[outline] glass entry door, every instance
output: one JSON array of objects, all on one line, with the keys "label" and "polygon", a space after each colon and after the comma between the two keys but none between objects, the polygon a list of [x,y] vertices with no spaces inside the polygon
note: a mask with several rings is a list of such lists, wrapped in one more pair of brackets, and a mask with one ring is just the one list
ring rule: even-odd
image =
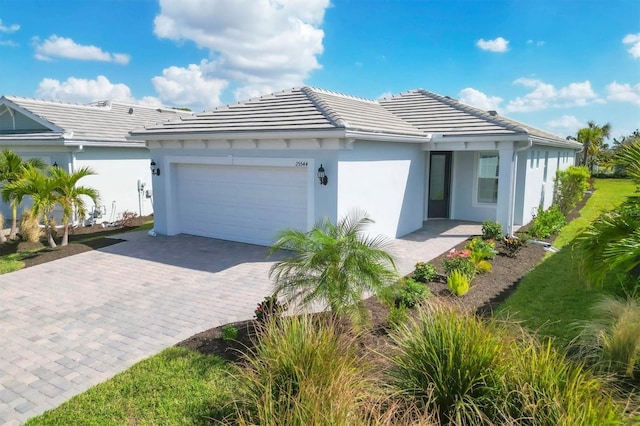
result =
[{"label": "glass entry door", "polygon": [[429,183],[428,218],[449,218],[450,193],[451,171],[451,152],[430,152]]}]

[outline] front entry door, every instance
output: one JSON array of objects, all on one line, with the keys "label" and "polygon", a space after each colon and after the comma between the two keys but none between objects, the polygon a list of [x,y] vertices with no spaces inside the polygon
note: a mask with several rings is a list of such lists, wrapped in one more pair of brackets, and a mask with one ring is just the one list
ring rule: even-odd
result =
[{"label": "front entry door", "polygon": [[451,152],[430,152],[429,182],[428,218],[449,218],[450,192],[451,170]]}]

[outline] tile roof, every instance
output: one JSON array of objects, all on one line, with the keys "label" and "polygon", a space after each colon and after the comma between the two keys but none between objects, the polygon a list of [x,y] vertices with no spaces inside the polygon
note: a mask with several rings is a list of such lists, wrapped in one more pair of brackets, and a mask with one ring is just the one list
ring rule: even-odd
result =
[{"label": "tile roof", "polygon": [[344,129],[376,133],[385,133],[405,135],[424,136],[423,132],[386,110],[374,101],[309,87],[301,87],[274,93],[242,102],[221,107],[178,120],[154,126],[147,126],[144,131],[134,131],[132,134],[200,132],[248,132],[325,130]]},{"label": "tile roof", "polygon": [[[171,109],[161,108],[110,101],[104,101],[86,105],[11,96],[3,96],[0,101],[10,106],[17,106],[38,117],[45,122],[61,129],[66,134],[65,139],[85,141],[125,142],[132,143],[126,138],[130,131],[140,127],[165,121],[190,113]],[[9,132],[4,131],[0,136],[8,136]]]},{"label": "tile roof", "polygon": [[266,135],[270,132],[281,132],[341,130],[355,132],[382,134],[393,140],[394,135],[426,138],[430,135],[443,135],[443,142],[448,137],[511,136],[526,138],[532,136],[540,138],[549,143],[577,147],[575,143],[567,142],[564,138],[498,115],[491,111],[485,111],[422,89],[416,89],[376,101],[310,87],[299,87],[221,107],[194,115],[132,131],[132,137],[139,139],[152,135],[162,138],[188,134],[192,135],[205,134],[209,137],[248,134]]}]

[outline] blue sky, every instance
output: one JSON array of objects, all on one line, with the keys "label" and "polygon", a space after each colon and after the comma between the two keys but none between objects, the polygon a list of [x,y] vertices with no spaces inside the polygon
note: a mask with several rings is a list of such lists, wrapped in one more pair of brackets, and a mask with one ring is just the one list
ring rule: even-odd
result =
[{"label": "blue sky", "polygon": [[628,134],[640,127],[640,2],[636,0],[522,0],[512,1],[472,0],[332,0],[0,0],[0,94],[34,97],[84,103],[104,99],[190,107],[196,111],[295,86],[310,85],[372,99],[416,88],[423,88],[519,120],[563,136],[572,135],[589,120],[612,123],[613,137]]}]

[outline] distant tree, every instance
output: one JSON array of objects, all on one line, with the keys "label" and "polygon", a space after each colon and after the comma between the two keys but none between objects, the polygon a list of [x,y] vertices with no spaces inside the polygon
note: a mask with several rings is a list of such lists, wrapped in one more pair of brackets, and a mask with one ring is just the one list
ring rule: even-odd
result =
[{"label": "distant tree", "polygon": [[98,204],[99,195],[97,190],[89,187],[77,185],[79,180],[87,176],[94,175],[94,171],[87,167],[84,167],[70,174],[62,168],[57,167],[53,167],[49,170],[54,183],[54,190],[57,195],[57,202],[62,208],[63,213],[62,220],[64,231],[61,246],[65,246],[68,244],[69,226],[69,221],[75,211],[81,217],[86,214],[85,196],[90,198],[94,204]]},{"label": "distant tree", "polygon": [[604,138],[608,139],[610,136],[611,126],[609,122],[601,126],[597,125],[594,121],[587,121],[587,127],[578,130],[576,139],[584,145],[583,149],[582,164],[588,166],[592,173],[595,164],[594,160],[596,159],[597,155],[604,146]]},{"label": "distant tree", "polygon": [[9,239],[15,239],[17,232],[17,209],[21,202],[16,198],[16,194],[12,190],[11,184],[21,179],[25,171],[28,167],[39,169],[43,169],[46,165],[39,159],[35,158],[25,161],[15,152],[8,150],[3,150],[0,154],[0,184],[2,184],[2,200],[10,204],[12,211],[12,221]]},{"label": "distant tree", "polygon": [[635,142],[640,142],[640,132],[637,128],[631,135],[623,135],[619,139],[613,138],[613,150],[617,152],[617,151],[625,146],[632,144]]}]

